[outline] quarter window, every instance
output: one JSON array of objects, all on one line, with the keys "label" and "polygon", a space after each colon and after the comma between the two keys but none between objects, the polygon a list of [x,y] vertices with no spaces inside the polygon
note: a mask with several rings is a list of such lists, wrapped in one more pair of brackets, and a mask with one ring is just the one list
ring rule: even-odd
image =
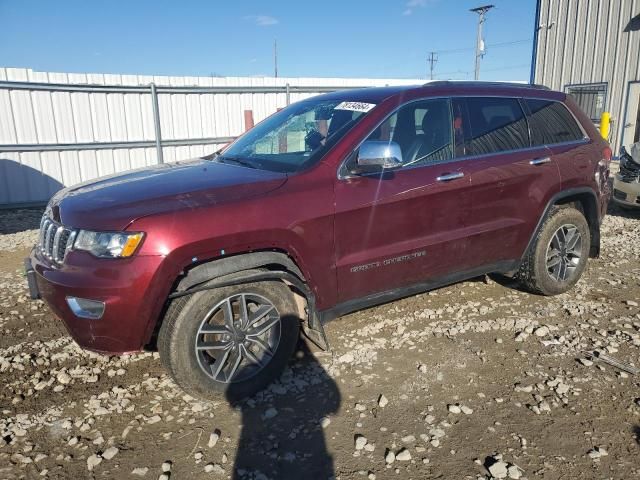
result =
[{"label": "quarter window", "polygon": [[583,139],[584,135],[574,118],[564,105],[559,102],[540,99],[526,99],[525,101],[530,111],[529,120],[533,146],[549,145],[554,144],[579,140]]},{"label": "quarter window", "polygon": [[529,136],[526,118],[518,100],[514,98],[486,97],[455,98],[453,109],[454,113],[454,125],[456,129],[456,156],[480,155],[526,148],[530,146]]}]

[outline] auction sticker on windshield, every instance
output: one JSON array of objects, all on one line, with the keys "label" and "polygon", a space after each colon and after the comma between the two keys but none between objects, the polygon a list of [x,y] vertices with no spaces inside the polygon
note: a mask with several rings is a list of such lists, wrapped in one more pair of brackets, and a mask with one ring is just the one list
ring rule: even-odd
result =
[{"label": "auction sticker on windshield", "polygon": [[336,106],[334,110],[344,110],[360,112],[367,112],[376,106],[376,104],[360,102],[346,101]]}]

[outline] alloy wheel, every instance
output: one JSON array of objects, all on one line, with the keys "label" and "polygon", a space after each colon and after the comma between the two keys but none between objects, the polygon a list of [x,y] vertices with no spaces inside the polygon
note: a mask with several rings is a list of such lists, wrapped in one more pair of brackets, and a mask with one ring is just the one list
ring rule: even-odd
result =
[{"label": "alloy wheel", "polygon": [[548,273],[553,280],[560,281],[567,281],[573,276],[580,262],[582,255],[582,237],[577,227],[571,223],[558,228],[552,237],[546,252],[546,265]]},{"label": "alloy wheel", "polygon": [[238,293],[223,299],[210,310],[202,321],[196,334],[195,351],[200,368],[213,380],[224,383],[234,383],[248,379],[260,372],[272,359],[280,341],[281,327],[280,315],[272,302],[259,295],[248,293]]}]

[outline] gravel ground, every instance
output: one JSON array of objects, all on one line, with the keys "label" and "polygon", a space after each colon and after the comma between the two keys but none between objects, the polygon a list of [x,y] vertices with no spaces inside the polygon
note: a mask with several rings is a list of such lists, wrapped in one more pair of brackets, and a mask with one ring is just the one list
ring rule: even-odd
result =
[{"label": "gravel ground", "polygon": [[280,382],[235,409],[222,400],[204,403],[185,395],[168,379],[155,353],[108,358],[79,350],[43,302],[29,301],[20,266],[28,246],[34,243],[41,211],[27,210],[0,213],[0,478],[144,478],[148,479],[219,478],[239,478],[436,479],[523,478],[568,479],[640,478],[640,376],[613,367],[593,355],[598,350],[631,367],[640,367],[640,215],[612,207],[603,227],[602,258],[590,261],[586,274],[572,292],[553,298],[528,295],[501,277],[476,279],[350,315],[328,324],[327,332],[334,350],[328,354],[302,345]]}]

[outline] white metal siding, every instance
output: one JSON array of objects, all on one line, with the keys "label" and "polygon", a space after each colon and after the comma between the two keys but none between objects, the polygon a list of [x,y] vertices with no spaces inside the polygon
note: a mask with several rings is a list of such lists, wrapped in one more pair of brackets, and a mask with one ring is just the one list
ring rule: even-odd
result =
[{"label": "white metal siding", "polygon": [[566,85],[600,83],[607,83],[607,97],[605,109],[611,113],[614,120],[611,142],[615,149],[619,148],[622,134],[629,83],[640,80],[640,31],[624,31],[631,20],[640,14],[640,0],[539,0],[539,12],[534,82],[546,85],[555,90],[565,90]]},{"label": "white metal siding", "polygon": [[[151,93],[66,92],[0,89],[0,145],[55,144],[138,141],[156,141]],[[0,205],[45,202],[60,188],[101,176],[155,164],[157,160],[155,148],[89,149],[78,151],[32,151],[0,152]],[[252,110],[255,124],[286,105],[286,93],[234,93],[230,94],[198,93],[158,93],[158,100],[162,140],[180,140],[237,136],[245,130],[243,110]],[[37,72],[28,69],[0,68],[0,81],[14,81],[63,84],[148,86],[152,81],[159,87],[184,86],[214,87],[219,86],[305,86],[320,87],[377,86],[422,83],[417,79],[314,78],[184,77],[103,74],[76,74]],[[224,144],[199,145],[163,147],[164,162],[170,162],[211,153]],[[290,92],[290,102],[294,102],[315,95],[311,93]]]}]

